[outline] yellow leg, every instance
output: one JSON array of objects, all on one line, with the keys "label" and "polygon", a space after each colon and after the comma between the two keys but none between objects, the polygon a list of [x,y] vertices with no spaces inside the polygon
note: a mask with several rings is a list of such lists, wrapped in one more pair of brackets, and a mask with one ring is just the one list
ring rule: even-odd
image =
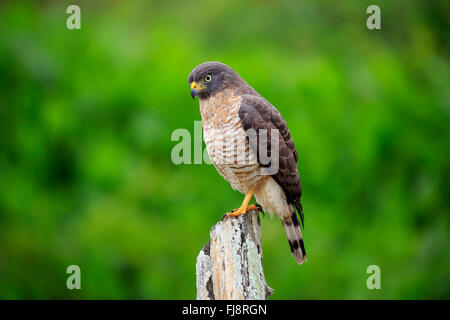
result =
[{"label": "yellow leg", "polygon": [[242,204],[239,209],[236,209],[231,212],[227,213],[224,218],[231,217],[229,216],[235,217],[240,216],[238,215],[244,214],[248,211],[254,210],[258,210],[258,208],[254,205],[248,205],[252,197],[255,190],[255,189],[253,186],[246,195],[244,199]]}]

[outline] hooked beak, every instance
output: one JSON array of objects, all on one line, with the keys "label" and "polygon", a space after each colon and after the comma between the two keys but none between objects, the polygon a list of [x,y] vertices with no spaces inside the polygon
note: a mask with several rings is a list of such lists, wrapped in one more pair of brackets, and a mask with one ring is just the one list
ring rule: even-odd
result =
[{"label": "hooked beak", "polygon": [[195,100],[195,96],[197,96],[199,92],[198,90],[191,88],[191,95],[194,100]]},{"label": "hooked beak", "polygon": [[201,86],[194,81],[193,83],[192,81],[191,88],[191,95],[194,100],[196,95],[197,96],[201,90],[202,90],[206,87]]}]

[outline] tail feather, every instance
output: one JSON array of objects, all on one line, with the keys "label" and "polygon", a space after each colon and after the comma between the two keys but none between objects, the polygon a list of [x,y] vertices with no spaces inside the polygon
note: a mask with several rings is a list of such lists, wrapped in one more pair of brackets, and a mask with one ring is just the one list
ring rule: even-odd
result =
[{"label": "tail feather", "polygon": [[304,228],[304,218],[303,209],[300,200],[300,198],[299,198],[295,200],[294,201],[294,205],[297,210],[299,214],[301,223],[302,223],[302,227]]},{"label": "tail feather", "polygon": [[306,257],[306,253],[303,240],[299,221],[296,213],[294,208],[291,205],[290,207],[292,214],[286,218],[282,218],[282,223],[286,233],[288,239],[292,254],[298,264],[302,264],[303,262],[307,261]]}]

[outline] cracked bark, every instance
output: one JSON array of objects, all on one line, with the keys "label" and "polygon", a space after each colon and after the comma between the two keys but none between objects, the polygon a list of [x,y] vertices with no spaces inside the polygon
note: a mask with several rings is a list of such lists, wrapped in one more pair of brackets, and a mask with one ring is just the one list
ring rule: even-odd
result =
[{"label": "cracked bark", "polygon": [[215,224],[210,231],[210,240],[203,248],[197,257],[196,272],[197,300],[263,300],[268,298],[273,292],[265,280],[262,264],[261,233],[259,214],[256,210],[235,218],[228,218]]}]

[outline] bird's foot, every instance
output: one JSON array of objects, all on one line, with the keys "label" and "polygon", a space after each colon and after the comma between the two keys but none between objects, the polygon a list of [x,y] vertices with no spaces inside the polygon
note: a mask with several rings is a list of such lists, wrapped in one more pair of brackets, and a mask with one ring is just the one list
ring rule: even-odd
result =
[{"label": "bird's foot", "polygon": [[222,220],[229,217],[237,217],[250,211],[256,210],[258,211],[260,210],[259,205],[250,205],[246,207],[242,207],[238,209],[234,209],[230,212],[227,213],[222,216]]},{"label": "bird's foot", "polygon": [[257,204],[255,205],[259,212],[261,212],[263,216],[263,219],[265,217],[265,213],[261,205]]}]

